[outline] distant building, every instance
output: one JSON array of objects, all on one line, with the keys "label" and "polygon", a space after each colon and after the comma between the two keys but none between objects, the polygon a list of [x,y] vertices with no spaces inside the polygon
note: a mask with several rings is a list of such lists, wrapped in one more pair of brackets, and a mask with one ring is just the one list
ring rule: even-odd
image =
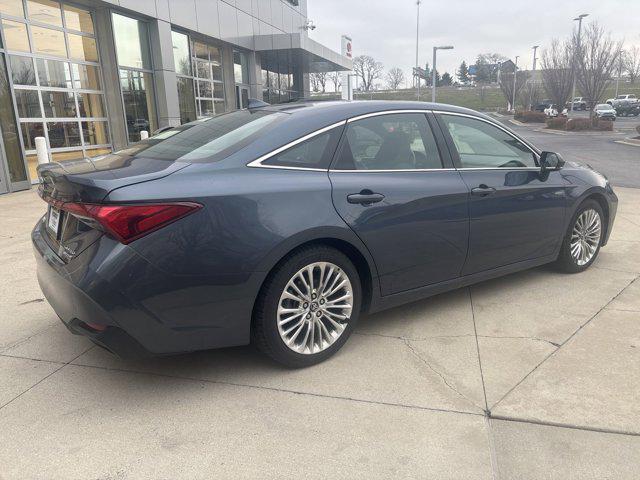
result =
[{"label": "distant building", "polygon": [[226,111],[246,107],[249,98],[263,99],[271,103],[285,102],[309,95],[309,72],[350,71],[353,61],[308,38],[307,0],[76,0],[72,2],[45,0],[0,0],[0,129],[2,136],[0,147],[0,193],[28,188],[37,179],[34,138],[45,137],[54,161],[103,155],[139,140],[141,130],[152,132],[161,127],[173,126]]}]

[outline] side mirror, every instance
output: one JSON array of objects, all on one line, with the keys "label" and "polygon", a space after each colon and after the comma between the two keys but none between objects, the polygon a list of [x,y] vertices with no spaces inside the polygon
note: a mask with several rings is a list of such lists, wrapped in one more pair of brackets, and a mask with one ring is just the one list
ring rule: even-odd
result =
[{"label": "side mirror", "polygon": [[555,171],[559,170],[564,166],[565,162],[561,156],[557,153],[545,151],[541,153],[539,162],[542,174],[546,171]]}]

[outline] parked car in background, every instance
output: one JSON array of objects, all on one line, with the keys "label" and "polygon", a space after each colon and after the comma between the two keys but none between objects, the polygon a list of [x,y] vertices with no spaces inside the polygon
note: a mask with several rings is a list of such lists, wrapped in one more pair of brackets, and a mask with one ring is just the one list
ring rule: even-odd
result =
[{"label": "parked car in background", "polygon": [[595,106],[594,111],[598,119],[602,119],[611,120],[615,120],[617,115],[615,110],[610,104],[604,103],[606,104],[599,104]]},{"label": "parked car in background", "polygon": [[534,110],[539,112],[543,112],[552,104],[553,104],[552,100],[548,99],[543,99],[542,101],[535,106]]},{"label": "parked car in background", "polygon": [[561,110],[559,110],[558,106],[554,104],[550,104],[545,110],[544,108],[544,112],[547,116],[552,118],[560,116],[566,116],[567,114],[567,109],[565,108]]},{"label": "parked car in background", "polygon": [[[31,231],[39,283],[47,300],[69,329],[120,355],[167,354],[252,343],[285,366],[304,367],[323,361],[339,350],[353,331],[361,313],[381,310],[513,272],[552,262],[562,271],[575,274],[590,267],[609,237],[617,210],[617,198],[606,178],[589,167],[564,161],[559,154],[542,151],[491,117],[471,110],[442,104],[368,101],[364,102],[295,103],[275,106],[253,102],[254,107],[183,125],[99,159],[39,165],[39,193],[49,208]],[[373,363],[381,352],[369,354]]]},{"label": "parked car in background", "polygon": [[632,115],[637,116],[640,114],[640,101],[635,94],[622,94],[624,95],[619,95],[613,99],[608,99],[606,103],[612,106],[616,111],[617,115],[624,116]]},{"label": "parked car in background", "polygon": [[572,102],[570,101],[566,103],[567,108],[571,110],[571,104],[573,103],[573,110],[583,110],[583,111],[587,110],[588,106],[588,104],[584,98],[585,97],[575,97]]}]

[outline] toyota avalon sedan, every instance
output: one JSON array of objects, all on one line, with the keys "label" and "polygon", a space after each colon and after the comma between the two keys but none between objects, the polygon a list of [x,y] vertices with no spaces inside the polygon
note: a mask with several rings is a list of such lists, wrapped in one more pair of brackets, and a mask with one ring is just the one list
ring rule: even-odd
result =
[{"label": "toyota avalon sedan", "polygon": [[558,153],[544,152],[488,116],[466,109],[430,103],[362,102],[304,103],[272,106],[252,100],[250,108],[183,125],[100,159],[40,165],[40,195],[49,207],[32,232],[39,282],[46,298],[69,329],[122,356],[162,355],[252,343],[275,360],[293,368],[311,365],[330,357],[346,342],[363,312],[374,312],[495,277],[553,262],[563,272],[581,272],[591,265],[610,236],[618,200],[606,178],[590,168],[564,161]]}]

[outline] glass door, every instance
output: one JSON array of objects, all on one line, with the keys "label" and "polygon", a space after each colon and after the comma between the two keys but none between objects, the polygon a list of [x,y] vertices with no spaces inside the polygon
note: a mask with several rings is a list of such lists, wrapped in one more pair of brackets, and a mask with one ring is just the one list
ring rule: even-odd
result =
[{"label": "glass door", "polygon": [[[3,148],[0,148],[0,194],[7,193],[9,191],[8,184],[5,167],[6,161]],[[0,129],[0,137],[2,134],[1,127]]]},{"label": "glass door", "polygon": [[236,109],[244,109],[248,108],[249,94],[249,88],[245,86],[241,85],[236,85]]}]

